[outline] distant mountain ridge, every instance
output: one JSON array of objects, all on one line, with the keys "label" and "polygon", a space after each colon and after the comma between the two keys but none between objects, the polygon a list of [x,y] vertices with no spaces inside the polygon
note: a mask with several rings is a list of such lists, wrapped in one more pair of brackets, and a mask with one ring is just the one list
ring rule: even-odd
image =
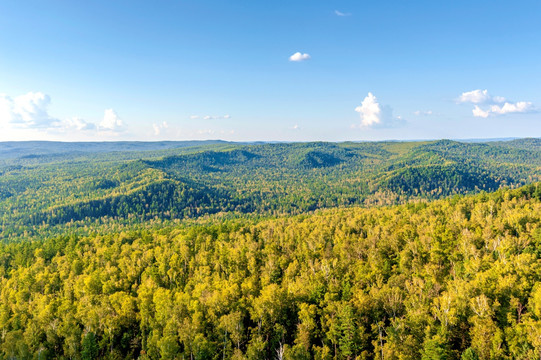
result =
[{"label": "distant mountain ridge", "polygon": [[24,141],[0,142],[0,159],[5,158],[11,158],[25,156],[61,154],[69,152],[90,153],[94,153],[124,151],[150,151],[199,146],[218,144],[227,144],[230,142],[219,140],[203,140],[199,141],[158,141],[154,142],[136,141],[100,142],[65,142],[43,141]]},{"label": "distant mountain ridge", "polygon": [[[243,142],[234,142],[222,140],[190,140],[186,141],[121,141],[99,142],[70,142],[48,141],[8,141],[0,142],[0,159],[14,158],[26,156],[61,154],[70,152],[89,153],[115,152],[132,151],[153,151],[189,147],[199,147],[209,145],[254,145],[277,144],[289,144],[297,142],[281,142],[265,141]],[[537,143],[541,142],[541,138],[516,138],[510,137],[508,138],[472,139],[456,139],[451,141],[467,143],[500,143],[512,146],[518,146],[513,143]],[[438,140],[398,141],[391,142],[409,142],[436,141]],[[370,142],[364,141],[351,143],[384,143],[385,141]],[[348,143],[349,141],[336,143]]]}]

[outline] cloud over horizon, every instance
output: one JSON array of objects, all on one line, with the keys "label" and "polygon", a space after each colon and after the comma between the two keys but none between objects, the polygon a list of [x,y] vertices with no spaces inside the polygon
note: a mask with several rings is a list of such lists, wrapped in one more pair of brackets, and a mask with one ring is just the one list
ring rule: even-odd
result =
[{"label": "cloud over horizon", "polygon": [[79,131],[92,130],[96,130],[97,128],[96,124],[87,121],[81,118],[77,117],[71,117],[73,118],[69,118],[61,123],[65,126],[63,127],[74,129]]},{"label": "cloud over horizon", "polygon": [[161,131],[169,128],[169,126],[167,122],[165,121],[164,120],[161,124],[153,123],[152,128],[153,126],[154,133],[156,136],[160,135]]},{"label": "cloud over horizon", "polygon": [[355,108],[355,111],[360,113],[361,121],[361,126],[370,126],[381,123],[381,108],[378,102],[376,97],[370,92],[369,92],[362,102],[361,105]]},{"label": "cloud over horizon", "polygon": [[120,131],[124,128],[124,124],[122,120],[118,115],[113,109],[105,109],[103,120],[99,123],[98,128],[100,131],[102,130],[114,132]]},{"label": "cloud over horizon", "polygon": [[87,120],[77,116],[61,119],[49,114],[49,107],[51,103],[51,99],[49,95],[36,91],[13,97],[4,94],[0,94],[0,127],[4,130],[1,135],[9,139],[10,134],[15,134],[19,137],[27,134],[33,138],[42,138],[49,135],[75,136],[79,135],[90,136],[96,135],[100,133],[114,135],[118,132],[124,130],[124,124],[113,109],[106,109],[103,118],[99,124]]},{"label": "cloud over horizon", "polygon": [[4,124],[4,126],[10,126],[22,128],[33,128],[42,129],[60,126],[60,120],[54,118],[49,115],[48,110],[51,100],[49,96],[41,92],[31,92],[13,98],[4,94],[0,94],[0,124]]},{"label": "cloud over horizon", "polygon": [[379,128],[401,126],[406,121],[400,116],[394,117],[392,108],[387,105],[384,106],[380,105],[376,97],[370,91],[367,96],[363,100],[360,106],[355,107],[355,111],[360,114],[361,122],[360,127],[377,127]]},{"label": "cloud over horizon", "polygon": [[[506,100],[506,98],[499,96],[491,96],[486,89],[484,90],[478,89],[471,91],[462,93],[457,100],[458,103],[470,103],[475,105],[472,111],[473,116],[476,117],[487,118],[494,115],[501,115],[517,113],[528,113],[535,112],[536,110],[532,103],[524,101],[512,102]],[[482,107],[479,105],[485,105]]]}]

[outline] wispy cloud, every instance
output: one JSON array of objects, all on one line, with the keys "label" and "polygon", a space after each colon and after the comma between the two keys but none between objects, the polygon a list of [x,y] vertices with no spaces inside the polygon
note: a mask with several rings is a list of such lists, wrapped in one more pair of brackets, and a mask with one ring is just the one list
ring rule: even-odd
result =
[{"label": "wispy cloud", "polygon": [[304,61],[311,59],[311,56],[307,53],[295,52],[297,53],[295,53],[289,57],[289,61],[295,62],[299,62]]},{"label": "wispy cloud", "polygon": [[157,137],[163,131],[161,130],[167,129],[169,128],[168,123],[164,121],[164,122],[160,123],[162,124],[153,123],[152,127],[153,127],[154,133]]},{"label": "wispy cloud", "polygon": [[472,111],[473,116],[476,117],[487,118],[494,115],[501,115],[517,113],[528,113],[535,112],[536,109],[531,102],[521,101],[515,102],[507,101],[503,96],[491,96],[486,89],[484,90],[477,89],[472,91],[462,93],[457,100],[458,103],[470,103],[475,105]]},{"label": "wispy cloud", "polygon": [[195,132],[199,135],[213,135],[215,134],[215,130],[209,129],[200,129]]},{"label": "wispy cloud", "polygon": [[349,16],[352,14],[350,13],[345,13],[338,10],[336,10],[334,11],[335,15],[342,17]]},{"label": "wispy cloud", "polygon": [[198,115],[192,115],[191,114],[190,119],[195,120],[199,119],[208,120],[219,120],[221,119],[226,120],[231,118],[232,117],[228,114],[224,115],[220,115],[218,116],[210,115],[206,115],[202,116]]},{"label": "wispy cloud", "polygon": [[433,111],[431,110],[418,110],[413,112],[413,114],[417,116],[428,116],[433,115]]}]

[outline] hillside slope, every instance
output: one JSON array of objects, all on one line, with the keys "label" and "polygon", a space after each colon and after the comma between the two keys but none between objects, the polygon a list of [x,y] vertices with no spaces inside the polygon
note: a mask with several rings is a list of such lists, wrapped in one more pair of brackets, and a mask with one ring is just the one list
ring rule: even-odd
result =
[{"label": "hillside slope", "polygon": [[541,351],[541,183],[518,189],[393,207],[337,209],[320,211],[315,214],[252,223],[242,220],[192,227],[176,227],[84,237],[58,237],[41,242],[0,245],[0,351],[4,358],[120,358],[269,359],[282,352],[285,359],[469,359],[536,359]]},{"label": "hillside slope", "polygon": [[[99,222],[134,223],[150,220],[171,221],[222,213],[252,217],[301,214],[323,208],[396,204],[415,199],[435,199],[453,195],[495,190],[504,186],[516,187],[541,180],[541,148],[537,141],[486,144],[464,143],[442,140],[431,142],[324,143],[258,144],[212,144],[145,152],[129,151],[119,152],[63,153],[57,156],[50,155],[23,156],[7,161],[0,169],[0,211],[2,224],[0,239],[12,241],[34,236],[60,234],[68,223],[76,223],[79,228]],[[151,147],[134,144],[135,149]]]}]

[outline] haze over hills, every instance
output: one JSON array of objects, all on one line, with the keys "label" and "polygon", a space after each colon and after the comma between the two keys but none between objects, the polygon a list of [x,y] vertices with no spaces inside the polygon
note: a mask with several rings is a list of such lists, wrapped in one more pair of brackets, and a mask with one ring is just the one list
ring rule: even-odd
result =
[{"label": "haze over hills", "polygon": [[[11,159],[23,157],[29,155],[61,154],[78,152],[85,153],[92,153],[130,151],[147,151],[182,148],[187,147],[196,147],[214,144],[230,144],[243,145],[250,144],[255,145],[260,144],[283,143],[289,143],[284,141],[280,142],[266,141],[244,142],[234,142],[219,140],[195,140],[191,141],[118,141],[96,142],[70,142],[48,141],[6,141],[0,142],[0,159]],[[513,146],[514,140],[524,144],[530,141],[535,143],[540,140],[535,138],[528,139],[506,138],[493,138],[489,139],[460,139],[451,141],[480,143],[493,142],[508,142],[508,145]],[[433,140],[414,140],[410,142],[429,141],[435,141]]]},{"label": "haze over hills", "polygon": [[66,142],[44,141],[24,141],[0,142],[0,159],[11,159],[36,156],[42,155],[84,153],[123,152],[150,151],[155,150],[174,149],[186,147],[194,147],[215,144],[226,144],[229,142],[218,140],[205,140],[201,141],[161,141],[153,142],[131,141],[105,142]]}]

